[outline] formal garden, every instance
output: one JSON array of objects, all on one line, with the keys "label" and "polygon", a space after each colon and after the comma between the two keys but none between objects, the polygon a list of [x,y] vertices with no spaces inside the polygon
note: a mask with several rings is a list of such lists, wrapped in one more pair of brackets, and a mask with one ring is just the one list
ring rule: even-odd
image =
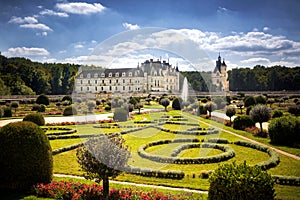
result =
[{"label": "formal garden", "polygon": [[[141,98],[131,98],[127,101],[121,98],[111,98],[107,95],[94,100],[74,99],[67,96],[57,99],[49,99],[45,94],[34,100],[21,102],[2,102],[1,117],[5,119],[17,118],[24,121],[5,125],[0,130],[1,163],[5,163],[1,172],[1,190],[3,197],[33,199],[37,198],[64,199],[99,199],[107,197],[111,199],[236,199],[300,199],[300,189],[299,134],[300,126],[299,117],[299,106],[297,98],[284,99],[266,98],[262,95],[254,97],[221,98],[202,97],[185,103],[179,98],[164,95],[159,97],[150,96]],[[45,116],[67,116],[74,115],[81,116],[104,113],[113,113],[114,117],[101,120],[90,120],[78,122],[62,121],[58,123],[45,123]],[[175,191],[168,189],[155,189],[144,186],[127,186],[125,182],[176,188],[188,188],[190,192]],[[229,121],[210,115],[213,110],[228,115]],[[7,192],[22,188],[19,196]],[[262,123],[269,122],[268,130],[263,129]],[[57,174],[75,176],[62,178]],[[91,180],[84,180],[79,177],[85,177]],[[284,155],[279,150],[289,153]]]}]

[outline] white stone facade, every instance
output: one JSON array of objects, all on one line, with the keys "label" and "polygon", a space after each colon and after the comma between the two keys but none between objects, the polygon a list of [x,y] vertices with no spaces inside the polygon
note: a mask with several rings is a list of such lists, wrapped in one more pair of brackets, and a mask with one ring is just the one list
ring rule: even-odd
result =
[{"label": "white stone facade", "polygon": [[216,86],[216,91],[229,91],[229,85],[227,69],[227,64],[226,66],[224,59],[222,63],[220,54],[217,61],[216,60],[216,65],[214,70],[211,76],[212,80],[212,84]]},{"label": "white stone facade", "polygon": [[79,72],[75,80],[75,92],[78,93],[139,93],[164,92],[164,93],[171,92],[179,92],[179,74],[178,67],[174,67],[165,61],[161,62],[160,60],[154,61],[151,59],[147,60],[139,66],[135,68],[102,69],[84,70]]}]

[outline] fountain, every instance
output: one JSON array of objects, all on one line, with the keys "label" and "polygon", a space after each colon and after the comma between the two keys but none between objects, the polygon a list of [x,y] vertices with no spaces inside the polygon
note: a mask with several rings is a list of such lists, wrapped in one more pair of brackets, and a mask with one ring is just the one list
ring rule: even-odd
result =
[{"label": "fountain", "polygon": [[188,85],[187,78],[185,77],[183,82],[182,91],[181,97],[182,97],[183,102],[187,102],[188,98]]}]

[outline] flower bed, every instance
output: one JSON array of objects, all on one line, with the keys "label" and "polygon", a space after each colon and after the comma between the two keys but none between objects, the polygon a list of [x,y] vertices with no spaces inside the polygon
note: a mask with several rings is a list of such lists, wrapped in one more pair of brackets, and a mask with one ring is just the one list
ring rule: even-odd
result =
[{"label": "flower bed", "polygon": [[[101,185],[95,184],[87,184],[77,183],[66,181],[54,181],[49,184],[39,184],[35,186],[35,196],[40,197],[58,199],[86,200],[98,199],[101,200],[105,199],[102,194],[103,189]],[[155,200],[161,199],[176,200],[187,199],[187,200],[198,199],[187,193],[183,194],[175,194],[177,195],[169,194],[164,194],[163,192],[159,192],[155,190],[147,192],[143,191],[137,189],[125,188],[118,190],[111,187],[109,194],[109,199],[118,200],[127,200],[131,199],[138,200],[152,200],[157,199]]]},{"label": "flower bed", "polygon": [[[58,127],[49,127],[51,128],[44,127],[46,128],[42,128],[44,132],[46,132],[47,136],[54,135],[63,135],[72,134],[78,131],[75,129],[68,128]],[[62,130],[58,132],[48,133],[47,132],[48,130]]]}]

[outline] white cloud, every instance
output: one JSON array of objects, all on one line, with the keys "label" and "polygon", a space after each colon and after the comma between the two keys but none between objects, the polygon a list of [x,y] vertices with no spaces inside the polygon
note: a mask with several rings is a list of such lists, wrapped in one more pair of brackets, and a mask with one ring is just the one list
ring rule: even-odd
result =
[{"label": "white cloud", "polygon": [[75,50],[76,49],[80,49],[85,47],[81,44],[78,44],[74,45]]},{"label": "white cloud", "polygon": [[38,23],[38,20],[33,17],[23,17],[25,18],[20,17],[12,16],[10,20],[9,19],[8,23],[13,23],[18,24],[27,23],[31,24]]},{"label": "white cloud", "polygon": [[227,9],[227,8],[219,6],[217,10],[217,12],[222,13],[230,11]]},{"label": "white cloud", "polygon": [[252,58],[245,60],[240,61],[241,63],[248,64],[264,63],[270,63],[270,60],[266,58],[258,57],[254,58]]},{"label": "white cloud", "polygon": [[70,16],[66,13],[62,12],[56,12],[52,10],[46,9],[40,12],[41,15],[45,15],[55,16],[62,17],[68,17]]},{"label": "white cloud", "polygon": [[44,24],[39,23],[37,24],[23,24],[19,26],[22,28],[37,29],[43,30],[46,31],[52,31],[52,29],[46,25]]},{"label": "white cloud", "polygon": [[126,22],[122,24],[125,29],[130,30],[136,30],[141,28],[136,24],[134,25],[135,24],[131,24]]},{"label": "white cloud", "polygon": [[45,56],[49,55],[49,53],[46,49],[42,48],[30,47],[32,48],[22,47],[18,47],[14,48],[9,48],[7,52],[4,52],[5,55],[10,56]]},{"label": "white cloud", "polygon": [[45,30],[44,32],[38,33],[35,34],[38,36],[47,36],[48,34]]},{"label": "white cloud", "polygon": [[99,3],[97,3],[91,4],[83,2],[73,2],[69,3],[57,3],[56,6],[58,9],[68,13],[76,14],[80,14],[87,15],[95,13],[100,13],[104,11],[105,9],[106,8]]},{"label": "white cloud", "polygon": [[271,29],[268,27],[264,27],[263,30],[265,32],[269,31]]}]

